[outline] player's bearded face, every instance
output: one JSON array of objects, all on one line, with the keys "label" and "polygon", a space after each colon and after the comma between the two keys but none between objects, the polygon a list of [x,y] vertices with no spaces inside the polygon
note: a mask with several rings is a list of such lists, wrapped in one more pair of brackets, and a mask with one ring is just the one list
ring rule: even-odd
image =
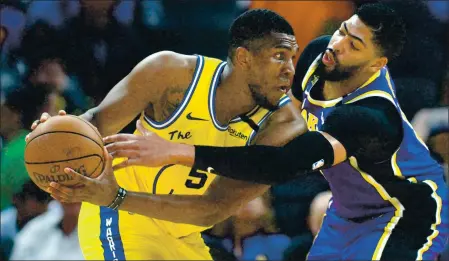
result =
[{"label": "player's bearded face", "polygon": [[[338,60],[335,60],[335,65],[330,68],[325,65],[322,61],[321,58],[318,62],[318,66],[316,70],[316,74],[319,75],[322,80],[329,81],[341,81],[346,80],[350,78],[358,72],[359,72],[362,66],[355,65],[353,66],[344,66],[339,63]],[[335,54],[334,57],[336,57]]]}]

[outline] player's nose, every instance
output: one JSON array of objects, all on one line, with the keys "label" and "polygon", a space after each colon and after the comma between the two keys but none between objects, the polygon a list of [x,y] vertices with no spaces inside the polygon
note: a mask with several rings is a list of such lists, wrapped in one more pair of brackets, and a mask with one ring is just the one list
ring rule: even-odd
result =
[{"label": "player's nose", "polygon": [[[335,55],[341,54],[344,50],[345,39],[343,38],[342,38],[333,42],[331,46],[328,46],[328,49],[332,50],[332,53]],[[336,58],[335,56],[334,58]]]},{"label": "player's nose", "polygon": [[284,77],[285,77],[289,79],[293,78],[293,77],[295,73],[295,66],[293,62],[293,60],[290,60],[285,66],[283,72]]}]

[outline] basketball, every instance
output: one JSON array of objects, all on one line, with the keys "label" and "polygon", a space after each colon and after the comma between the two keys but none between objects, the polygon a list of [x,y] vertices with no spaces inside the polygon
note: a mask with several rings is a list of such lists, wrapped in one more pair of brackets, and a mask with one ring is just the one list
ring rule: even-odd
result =
[{"label": "basketball", "polygon": [[31,133],[26,145],[24,158],[27,171],[33,182],[45,191],[51,182],[57,182],[67,186],[76,186],[77,182],[74,178],[68,175],[64,172],[64,168],[68,167],[85,176],[94,178],[99,176],[102,172],[104,167],[103,144],[102,138],[100,134],[94,126],[88,122],[76,116],[70,115],[50,117],[47,121],[38,125],[35,130]]}]

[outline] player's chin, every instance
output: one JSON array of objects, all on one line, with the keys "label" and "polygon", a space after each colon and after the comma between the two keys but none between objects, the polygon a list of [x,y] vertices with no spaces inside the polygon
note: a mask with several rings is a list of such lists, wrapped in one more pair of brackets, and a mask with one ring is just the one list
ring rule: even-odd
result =
[{"label": "player's chin", "polygon": [[333,71],[337,71],[338,69],[337,64],[331,64],[333,65],[329,65],[325,66],[324,71],[325,69],[325,72],[329,74],[335,72]]},{"label": "player's chin", "polygon": [[285,87],[278,89],[272,96],[269,100],[271,104],[277,104],[282,97],[288,92],[289,88],[288,87]]},{"label": "player's chin", "polygon": [[265,108],[265,109],[272,110],[276,110],[278,108],[278,104],[279,100],[282,96],[282,95],[274,99],[270,99],[266,101],[264,105],[261,106]]}]

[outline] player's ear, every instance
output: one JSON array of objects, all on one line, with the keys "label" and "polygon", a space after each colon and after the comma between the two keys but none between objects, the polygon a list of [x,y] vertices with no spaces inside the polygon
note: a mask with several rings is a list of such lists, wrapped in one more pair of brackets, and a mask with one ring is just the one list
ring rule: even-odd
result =
[{"label": "player's ear", "polygon": [[248,68],[250,63],[251,57],[249,50],[244,47],[237,47],[234,53],[234,61],[235,65],[239,66],[243,68]]},{"label": "player's ear", "polygon": [[379,57],[381,58],[377,58],[374,63],[370,66],[370,70],[374,73],[376,72],[382,68],[387,65],[388,61],[389,60],[385,57]]}]

